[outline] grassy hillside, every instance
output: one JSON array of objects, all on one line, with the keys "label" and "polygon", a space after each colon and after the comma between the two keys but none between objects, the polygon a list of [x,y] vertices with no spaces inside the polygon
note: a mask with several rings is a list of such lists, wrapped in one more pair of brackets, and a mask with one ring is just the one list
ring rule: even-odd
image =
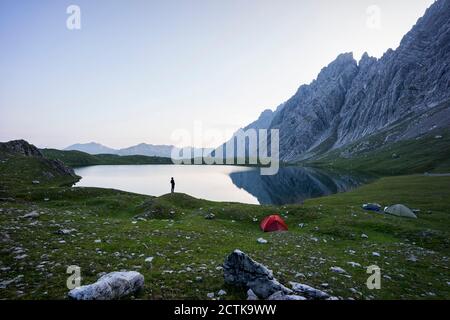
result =
[{"label": "grassy hillside", "polygon": [[91,155],[90,154],[78,151],[64,151],[53,149],[42,149],[41,151],[44,155],[46,157],[50,159],[57,159],[69,166],[74,167],[97,165],[131,165],[154,164],[172,164],[171,158],[141,156],[140,155],[128,156],[122,156],[109,154]]},{"label": "grassy hillside", "polygon": [[[12,184],[3,185],[16,200],[0,200],[0,230],[2,245],[0,256],[0,282],[4,287],[0,292],[0,298],[19,299],[65,299],[68,291],[66,287],[66,268],[70,265],[77,265],[81,267],[83,285],[95,281],[101,273],[122,270],[137,270],[145,276],[145,289],[136,299],[206,299],[208,293],[224,289],[227,293],[222,299],[245,299],[245,290],[224,285],[221,265],[228,254],[239,248],[274,271],[274,275],[284,284],[295,281],[311,285],[344,299],[450,299],[448,260],[450,253],[450,177],[405,176],[384,178],[351,192],[307,201],[302,205],[276,207],[214,202],[198,199],[182,194],[171,194],[160,197],[152,197],[105,189],[63,187],[58,183],[38,185],[28,183],[32,176],[39,176],[41,168],[33,159],[23,157],[0,162],[1,181],[24,181],[23,188],[10,189]],[[383,205],[402,203],[419,210],[417,221],[363,211],[360,206],[366,202],[378,202]],[[281,214],[289,225],[289,232],[265,234],[260,231],[259,222],[264,217],[275,212]],[[382,290],[369,290],[366,286],[366,266],[379,265],[382,276]],[[21,216],[33,210],[41,213],[37,219],[28,219]],[[335,266],[343,268],[347,274],[336,274],[329,269]],[[217,217],[213,220],[207,220],[203,217],[211,211]],[[267,245],[258,244],[256,240],[261,237],[269,240]],[[150,256],[154,257],[152,265],[147,265],[144,260]],[[60,234],[61,229],[71,230],[69,235]]]},{"label": "grassy hillside", "polygon": [[309,165],[370,172],[385,175],[393,175],[430,172],[435,173],[450,173],[450,129],[444,132],[433,132],[419,138],[412,140],[402,141],[390,144],[384,145],[385,135],[377,135],[334,151],[316,160],[304,162]]}]

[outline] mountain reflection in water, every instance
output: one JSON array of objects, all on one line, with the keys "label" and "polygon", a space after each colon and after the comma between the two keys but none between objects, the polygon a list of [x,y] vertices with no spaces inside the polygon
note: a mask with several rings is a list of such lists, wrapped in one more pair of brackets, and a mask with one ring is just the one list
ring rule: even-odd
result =
[{"label": "mountain reflection in water", "polygon": [[301,203],[307,199],[320,197],[350,190],[374,180],[374,176],[365,175],[358,173],[354,173],[334,171],[327,171],[313,168],[293,167],[281,167],[277,175],[271,176],[261,176],[259,170],[254,170],[230,173],[230,177],[234,185],[243,189],[255,197],[256,197],[260,204],[274,205],[293,204]]}]

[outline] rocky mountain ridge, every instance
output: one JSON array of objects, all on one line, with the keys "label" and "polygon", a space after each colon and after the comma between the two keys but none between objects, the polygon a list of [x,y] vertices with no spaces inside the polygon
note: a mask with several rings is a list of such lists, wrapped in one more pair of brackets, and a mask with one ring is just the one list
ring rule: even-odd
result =
[{"label": "rocky mountain ridge", "polygon": [[[318,78],[308,85],[301,86],[292,98],[283,104],[283,108],[272,113],[273,119],[266,129],[278,129],[280,133],[280,160],[284,162],[294,162],[318,157],[329,152],[360,141],[364,143],[367,138],[382,133],[385,144],[415,138],[432,130],[448,128],[450,124],[450,0],[438,0],[427,10],[425,14],[405,36],[396,50],[389,49],[379,60],[365,53],[359,62],[355,60],[352,53],[341,54],[318,74]],[[251,123],[247,128],[258,127]]]}]

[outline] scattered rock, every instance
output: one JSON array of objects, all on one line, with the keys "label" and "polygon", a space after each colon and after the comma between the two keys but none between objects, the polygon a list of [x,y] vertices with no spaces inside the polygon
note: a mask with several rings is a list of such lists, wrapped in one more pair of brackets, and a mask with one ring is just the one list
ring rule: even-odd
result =
[{"label": "scattered rock", "polygon": [[268,242],[268,241],[262,238],[258,238],[257,241],[258,243],[263,244],[267,244]]},{"label": "scattered rock", "polygon": [[1,199],[0,197],[0,202],[15,202],[15,199],[11,197],[5,197],[7,198],[2,197]]},{"label": "scattered rock", "polygon": [[363,235],[362,233],[361,238],[366,239],[370,238],[367,236],[369,235],[364,234]]},{"label": "scattered rock", "polygon": [[213,213],[209,213],[205,215],[205,219],[210,220],[211,220],[215,219],[215,215]]},{"label": "scattered rock", "polygon": [[61,229],[57,231],[56,234],[63,235],[68,235],[76,231],[75,229]]},{"label": "scattered rock", "polygon": [[147,257],[145,260],[146,263],[151,264],[154,259],[154,257]]},{"label": "scattered rock", "polygon": [[361,264],[354,262],[349,262],[347,263],[353,267],[361,267]]},{"label": "scattered rock", "polygon": [[343,269],[340,267],[332,267],[329,269],[333,272],[342,274],[346,274],[347,272]]},{"label": "scattered rock", "polygon": [[278,291],[270,296],[267,300],[276,301],[291,301],[306,300],[306,298],[302,296],[296,295],[288,295],[281,291]]},{"label": "scattered rock", "polygon": [[209,299],[213,299],[215,296],[216,295],[212,292],[213,293],[208,293],[207,296]]},{"label": "scattered rock", "polygon": [[38,180],[33,180],[32,183],[33,184],[35,185],[40,184],[40,181]]},{"label": "scattered rock", "polygon": [[144,278],[142,274],[134,271],[130,271],[128,272],[112,272],[101,277],[98,281],[93,284],[79,287],[72,290],[68,294],[70,298],[77,300],[112,300],[119,299],[142,290],[144,286]]},{"label": "scattered rock", "polygon": [[227,294],[227,292],[225,290],[221,289],[222,290],[218,291],[217,295],[219,296],[223,296]]},{"label": "scattered rock", "polygon": [[236,250],[227,257],[224,263],[224,279],[227,284],[239,286],[245,286],[253,291],[255,295],[262,299],[266,299],[275,293],[281,291],[287,294],[291,294],[293,291],[280,284],[273,276],[273,272],[263,265],[255,261],[240,250]]},{"label": "scattered rock", "polygon": [[326,299],[330,298],[329,294],[327,294],[327,293],[307,285],[294,282],[290,282],[290,284],[294,292],[297,293],[301,294],[306,297],[310,299]]},{"label": "scattered rock", "polygon": [[36,211],[33,211],[29,213],[24,215],[24,216],[21,217],[23,218],[27,218],[32,219],[37,218],[41,215]]}]

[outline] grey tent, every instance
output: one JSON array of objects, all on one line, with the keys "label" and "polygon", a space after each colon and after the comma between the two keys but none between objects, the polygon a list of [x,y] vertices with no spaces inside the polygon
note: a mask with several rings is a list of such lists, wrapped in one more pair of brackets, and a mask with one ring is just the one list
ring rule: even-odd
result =
[{"label": "grey tent", "polygon": [[387,214],[395,215],[396,216],[408,218],[412,218],[417,219],[417,216],[413,213],[411,209],[410,209],[404,205],[400,204],[396,204],[388,207],[383,211]]}]

